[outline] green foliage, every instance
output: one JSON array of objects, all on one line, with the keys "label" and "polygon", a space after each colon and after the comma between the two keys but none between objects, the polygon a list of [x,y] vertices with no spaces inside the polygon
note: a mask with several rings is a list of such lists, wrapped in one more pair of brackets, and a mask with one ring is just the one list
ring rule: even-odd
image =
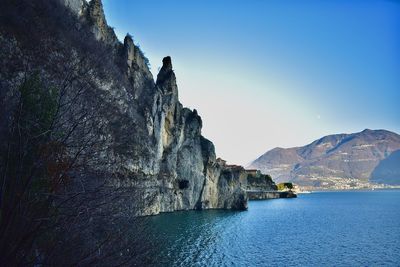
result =
[{"label": "green foliage", "polygon": [[7,151],[1,155],[1,165],[7,167],[0,178],[2,188],[0,212],[0,225],[1,243],[7,244],[7,248],[2,248],[1,258],[7,258],[11,260],[14,252],[25,253],[32,248],[23,246],[28,245],[36,241],[41,229],[45,225],[37,219],[50,217],[52,199],[48,196],[54,192],[53,180],[50,176],[49,167],[58,157],[52,151],[54,146],[50,139],[53,123],[56,115],[58,103],[58,90],[47,88],[41,80],[39,74],[35,73],[25,80],[18,88],[20,93],[19,102],[16,108],[10,132]]},{"label": "green foliage", "polygon": [[136,44],[136,47],[139,52],[140,55],[143,59],[148,68],[152,67],[151,66],[149,59],[146,57],[144,51],[143,52],[140,46],[140,44]]},{"label": "green foliage", "polygon": [[36,73],[25,80],[19,89],[20,93],[20,106],[20,122],[19,126],[23,129],[28,136],[37,137],[38,133],[41,136],[47,134],[53,122],[57,108],[58,90],[51,88],[45,88],[38,73]]},{"label": "green foliage", "polygon": [[291,189],[289,190],[293,189],[293,184],[291,183],[279,183],[278,185],[277,183],[278,190],[281,191],[289,189]]},{"label": "green foliage", "polygon": [[[12,146],[18,148],[14,150],[17,154],[11,156],[11,166],[23,166],[22,170],[14,173],[8,173],[11,177],[20,173],[20,179],[25,180],[29,178],[31,187],[27,187],[34,192],[42,191],[47,182],[45,160],[48,155],[44,153],[44,149],[50,140],[51,128],[55,118],[57,110],[58,96],[58,91],[53,88],[47,88],[41,80],[38,71],[26,79],[19,88],[20,96],[20,101],[18,109],[16,113],[14,124],[14,130],[20,134],[12,136]],[[24,153],[21,155],[21,150]]]}]

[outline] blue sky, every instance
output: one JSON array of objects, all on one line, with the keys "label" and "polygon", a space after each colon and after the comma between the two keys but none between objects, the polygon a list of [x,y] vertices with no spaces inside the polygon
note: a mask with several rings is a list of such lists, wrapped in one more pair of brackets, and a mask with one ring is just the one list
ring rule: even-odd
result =
[{"label": "blue sky", "polygon": [[302,146],[326,134],[358,132],[366,128],[391,130],[400,133],[400,1],[274,1],[252,0],[151,0],[141,1],[119,0],[103,0],[108,24],[112,26],[121,40],[127,32],[133,35],[135,42],[140,45],[151,63],[153,75],[155,76],[164,56],[171,56],[178,83],[180,99],[184,106],[197,109],[203,120],[203,134],[215,143],[217,156],[227,159],[229,163],[246,164],[268,150],[277,147]]}]

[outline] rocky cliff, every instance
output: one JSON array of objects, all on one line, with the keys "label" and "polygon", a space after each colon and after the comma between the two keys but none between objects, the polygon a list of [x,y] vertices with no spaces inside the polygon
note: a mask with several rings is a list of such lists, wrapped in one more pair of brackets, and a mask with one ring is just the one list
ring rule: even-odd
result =
[{"label": "rocky cliff", "polygon": [[247,190],[250,191],[273,191],[278,189],[275,183],[272,179],[270,175],[260,173],[262,172],[260,171],[255,169],[251,170],[250,168],[250,170],[246,170],[247,176]]},{"label": "rocky cliff", "polygon": [[400,166],[397,155],[400,148],[400,136],[395,133],[383,130],[371,130],[367,129],[359,133],[330,135],[317,140],[306,146],[285,149],[281,148],[276,148],[269,151],[251,163],[250,167],[260,169],[262,172],[270,174],[278,181],[292,181],[301,185],[308,185],[320,187],[335,187],[360,182],[377,182],[385,184],[400,184],[400,178],[397,166]]},{"label": "rocky cliff", "polygon": [[[149,68],[147,59],[129,34],[121,44],[113,30],[107,23],[101,0],[93,0],[88,3],[82,0],[36,1],[31,8],[22,10],[3,3],[4,9],[26,18],[20,20],[13,17],[4,16],[4,22],[0,29],[1,47],[2,102],[11,108],[16,91],[14,84],[18,84],[27,71],[31,72],[38,71],[44,82],[56,88],[65,87],[68,103],[74,102],[75,107],[65,111],[63,117],[73,116],[81,109],[91,114],[90,129],[96,129],[90,136],[90,140],[96,140],[96,151],[86,155],[93,163],[85,167],[80,183],[87,186],[102,182],[110,190],[121,189],[118,211],[122,214],[148,215],[179,210],[224,208],[229,209],[246,209],[248,197],[242,188],[247,182],[241,178],[245,175],[244,169],[232,169],[216,159],[214,144],[201,135],[202,121],[197,111],[186,108],[179,102],[177,85],[171,58],[167,56],[162,61],[162,65],[155,82]],[[79,134],[67,136],[71,142],[80,142],[84,129]],[[0,129],[7,129],[9,120],[3,120]],[[80,92],[74,96],[67,96],[72,91]],[[22,7],[30,1],[20,1]],[[85,93],[77,89],[85,87]],[[36,16],[39,9],[42,15]]]}]

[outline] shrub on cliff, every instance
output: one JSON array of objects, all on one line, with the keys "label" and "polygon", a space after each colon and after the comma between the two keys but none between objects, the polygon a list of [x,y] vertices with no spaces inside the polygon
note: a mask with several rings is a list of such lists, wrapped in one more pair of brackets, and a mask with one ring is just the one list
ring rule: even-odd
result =
[{"label": "shrub on cliff", "polygon": [[293,189],[293,184],[291,183],[279,183],[278,185],[277,183],[278,190],[281,191],[285,190],[289,190]]}]

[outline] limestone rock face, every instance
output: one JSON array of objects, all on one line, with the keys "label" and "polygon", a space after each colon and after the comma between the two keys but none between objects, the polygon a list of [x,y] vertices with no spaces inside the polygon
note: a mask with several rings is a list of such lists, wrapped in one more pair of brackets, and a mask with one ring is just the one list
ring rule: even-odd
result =
[{"label": "limestone rock face", "polygon": [[236,170],[229,168],[221,161],[217,161],[213,144],[201,135],[202,121],[196,110],[192,111],[182,106],[178,99],[178,89],[176,83],[176,78],[172,66],[171,57],[165,57],[155,85],[156,89],[152,91],[154,101],[153,110],[149,113],[151,124],[149,133],[154,139],[153,156],[146,160],[153,161],[151,174],[155,174],[153,184],[158,189],[150,188],[145,188],[146,193],[144,198],[135,198],[144,201],[140,206],[139,214],[153,214],[176,210],[221,208],[230,209],[247,209],[247,195],[241,186],[245,181],[246,174],[243,168]]},{"label": "limestone rock face", "polygon": [[125,122],[123,127],[110,129],[110,134],[113,138],[114,144],[123,141],[117,150],[113,145],[107,148],[113,162],[120,162],[117,166],[108,166],[114,173],[118,173],[117,178],[110,179],[110,185],[119,188],[123,188],[128,192],[127,197],[134,205],[126,205],[130,212],[136,215],[147,215],[178,210],[222,208],[227,209],[247,209],[247,196],[241,185],[246,182],[246,174],[243,168],[236,169],[227,167],[223,161],[217,161],[213,144],[201,135],[202,121],[196,110],[185,109],[179,101],[177,84],[171,57],[165,57],[162,61],[162,65],[155,82],[148,66],[148,62],[139,47],[135,45],[131,36],[126,36],[122,46],[118,41],[112,29],[107,25],[101,0],[92,0],[82,13],[87,14],[83,17],[91,26],[96,39],[112,47],[116,56],[123,58],[125,75],[129,83],[127,90],[127,95],[121,95],[118,99],[122,105],[127,107],[123,114],[116,112],[109,120],[118,120],[117,124],[122,124],[121,117]]},{"label": "limestone rock face", "polygon": [[58,0],[63,4],[71,10],[73,14],[90,24],[93,32],[96,39],[102,41],[107,44],[112,45],[119,45],[119,41],[112,28],[108,26],[103,9],[103,5],[101,0],[91,0],[89,3],[85,0]]},{"label": "limestone rock face", "polygon": [[107,23],[104,12],[103,7],[101,0],[91,0],[86,8],[82,12],[87,20],[92,26],[92,30],[94,34],[96,39],[102,41],[107,44],[112,45],[117,45],[119,42],[113,30]]},{"label": "limestone rock face", "polygon": [[[127,35],[124,39],[123,50],[123,57],[125,57],[126,63],[126,74],[131,84],[133,91],[133,95],[135,99],[139,99],[143,91],[151,92],[155,89],[153,77],[148,67],[148,61],[143,54],[139,47],[135,45],[131,36]],[[149,108],[152,109],[152,107]]]},{"label": "limestone rock face", "polygon": [[69,8],[75,15],[80,16],[81,16],[84,9],[85,4],[86,4],[85,0],[61,0],[63,4]]},{"label": "limestone rock face", "polygon": [[[92,134],[91,139],[102,141],[96,144],[97,154],[91,154],[87,173],[82,173],[80,179],[94,187],[98,180],[111,192],[119,192],[114,203],[108,203],[114,215],[130,216],[155,214],[179,210],[220,208],[229,209],[247,209],[247,195],[245,189],[247,174],[242,167],[227,166],[224,161],[216,159],[214,145],[201,134],[203,122],[197,111],[183,107],[179,100],[176,80],[171,57],[165,57],[162,61],[162,65],[155,82],[148,66],[148,61],[130,35],[126,36],[123,43],[119,42],[112,28],[107,25],[101,1],[60,0],[68,9],[63,6],[57,11],[72,10],[74,15],[69,20],[70,24],[78,27],[67,28],[69,32],[57,24],[59,18],[54,18],[54,25],[46,38],[37,38],[33,41],[29,39],[29,46],[18,45],[25,40],[19,40],[17,34],[14,41],[2,42],[2,49],[9,42],[9,48],[1,50],[12,54],[15,61],[20,60],[24,69],[27,64],[31,69],[39,68],[47,83],[56,85],[63,84],[65,69],[69,69],[76,79],[71,82],[69,89],[79,85],[88,86],[87,94],[79,99],[79,104],[91,113],[101,127]],[[5,53],[0,53],[0,64],[2,81],[18,79],[18,72],[14,71],[16,65]],[[45,53],[35,53],[41,58],[30,61],[26,55],[32,54],[32,49],[48,46],[52,45],[52,49]],[[0,26],[0,40],[3,40],[3,31],[7,32],[7,36],[14,34],[14,29],[4,29]],[[53,59],[58,57],[62,63],[55,66]],[[9,87],[0,83],[6,95]],[[3,103],[3,91],[1,91],[0,103]],[[5,79],[8,74],[12,75],[17,76]],[[50,40],[56,35],[59,40]],[[70,141],[79,141],[79,136]],[[84,34],[86,39],[81,38],[80,34]]]}]

